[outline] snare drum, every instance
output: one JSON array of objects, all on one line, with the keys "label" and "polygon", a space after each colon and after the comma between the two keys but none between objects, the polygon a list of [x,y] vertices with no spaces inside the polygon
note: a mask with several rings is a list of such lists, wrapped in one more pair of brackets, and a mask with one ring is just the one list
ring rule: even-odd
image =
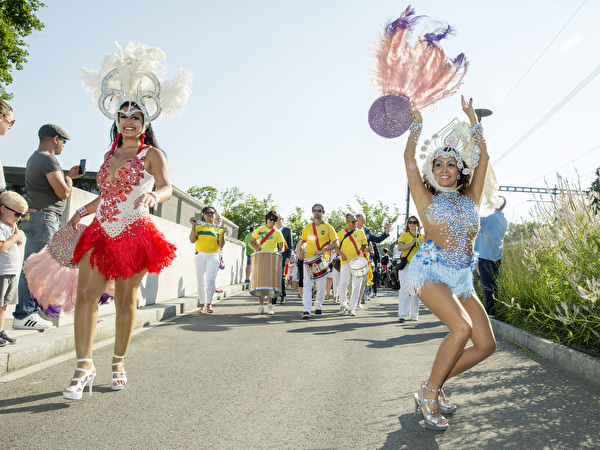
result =
[{"label": "snare drum", "polygon": [[318,255],[314,255],[304,260],[304,263],[308,269],[309,275],[311,280],[315,280],[327,275],[329,271],[329,267],[327,263],[323,258],[322,254]]},{"label": "snare drum", "polygon": [[281,293],[281,256],[278,252],[264,251],[259,251],[251,255],[252,260],[251,265],[252,269],[250,279],[250,294],[257,297],[267,297],[271,298],[276,297]]},{"label": "snare drum", "polygon": [[348,262],[349,269],[351,274],[356,277],[362,277],[367,275],[369,271],[369,267],[367,258],[359,256],[352,259]]}]

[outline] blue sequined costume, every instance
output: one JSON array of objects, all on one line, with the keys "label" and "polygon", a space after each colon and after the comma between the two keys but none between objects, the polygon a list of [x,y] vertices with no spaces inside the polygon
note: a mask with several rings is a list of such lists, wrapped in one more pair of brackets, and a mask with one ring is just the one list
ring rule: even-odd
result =
[{"label": "blue sequined costume", "polygon": [[457,297],[467,298],[474,292],[472,274],[477,258],[477,254],[473,252],[473,243],[479,229],[479,217],[477,206],[470,198],[455,192],[443,192],[433,196],[432,202],[425,211],[427,221],[434,226],[439,225],[445,240],[442,244],[444,248],[436,247],[432,240],[420,247],[418,252],[412,260],[406,278],[405,287],[411,293],[419,294],[422,286],[429,283],[443,283],[449,286]]}]

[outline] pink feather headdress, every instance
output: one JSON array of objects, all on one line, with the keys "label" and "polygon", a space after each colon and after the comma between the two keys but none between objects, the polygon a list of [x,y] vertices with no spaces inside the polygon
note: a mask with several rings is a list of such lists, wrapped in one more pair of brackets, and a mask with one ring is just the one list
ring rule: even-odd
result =
[{"label": "pink feather headdress", "polygon": [[[411,120],[408,108],[422,109],[454,94],[462,83],[468,67],[468,63],[463,52],[453,59],[449,59],[439,42],[453,32],[450,26],[437,27],[434,31],[420,36],[414,46],[411,41],[413,28],[424,16],[416,16],[413,8],[409,6],[400,17],[386,26],[382,35],[377,43],[375,51],[376,63],[372,78],[373,82],[383,96],[374,103],[369,114],[369,120],[374,131],[385,137],[397,137],[407,130]],[[401,121],[399,114],[404,116]]]}]

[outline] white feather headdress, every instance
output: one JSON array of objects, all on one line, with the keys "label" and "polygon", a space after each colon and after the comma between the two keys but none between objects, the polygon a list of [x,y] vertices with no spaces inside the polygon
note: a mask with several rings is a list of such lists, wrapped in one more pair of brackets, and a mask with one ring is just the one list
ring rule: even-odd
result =
[{"label": "white feather headdress", "polygon": [[132,102],[138,105],[144,116],[145,127],[160,115],[165,118],[171,116],[185,107],[190,94],[192,79],[192,71],[180,68],[177,76],[171,80],[162,80],[158,78],[166,73],[167,67],[165,62],[166,54],[158,48],[152,48],[142,43],[136,44],[129,42],[122,48],[117,42],[118,52],[110,52],[104,57],[100,71],[94,71],[86,68],[82,68],[83,75],[81,81],[82,85],[87,92],[91,92],[94,100],[104,115],[116,121],[119,109],[125,102]]}]

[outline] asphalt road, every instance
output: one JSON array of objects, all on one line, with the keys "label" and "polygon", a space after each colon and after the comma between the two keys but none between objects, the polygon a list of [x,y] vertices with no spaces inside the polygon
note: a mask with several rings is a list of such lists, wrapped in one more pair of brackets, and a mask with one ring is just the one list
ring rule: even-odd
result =
[{"label": "asphalt road", "polygon": [[283,448],[334,449],[537,448],[600,448],[600,430],[596,419],[600,396],[600,388],[501,340],[496,353],[477,367],[447,383],[446,392],[460,408],[449,419],[450,427],[445,433],[426,430],[421,417],[413,418],[414,403],[411,396],[428,373],[437,348],[447,329],[422,307],[420,321],[398,324],[396,292],[385,291],[350,318],[336,315],[338,306],[326,301],[323,317],[301,320],[301,300],[294,298],[284,305],[277,305],[275,316],[255,315],[256,300],[245,292],[217,304],[213,315],[188,314],[135,334],[126,361],[129,382],[123,392],[110,391],[111,344],[95,351],[94,358],[98,373],[93,394],[78,401],[65,400],[60,392],[72,376],[75,360],[66,361],[0,385],[0,438],[4,449],[160,448]]}]

